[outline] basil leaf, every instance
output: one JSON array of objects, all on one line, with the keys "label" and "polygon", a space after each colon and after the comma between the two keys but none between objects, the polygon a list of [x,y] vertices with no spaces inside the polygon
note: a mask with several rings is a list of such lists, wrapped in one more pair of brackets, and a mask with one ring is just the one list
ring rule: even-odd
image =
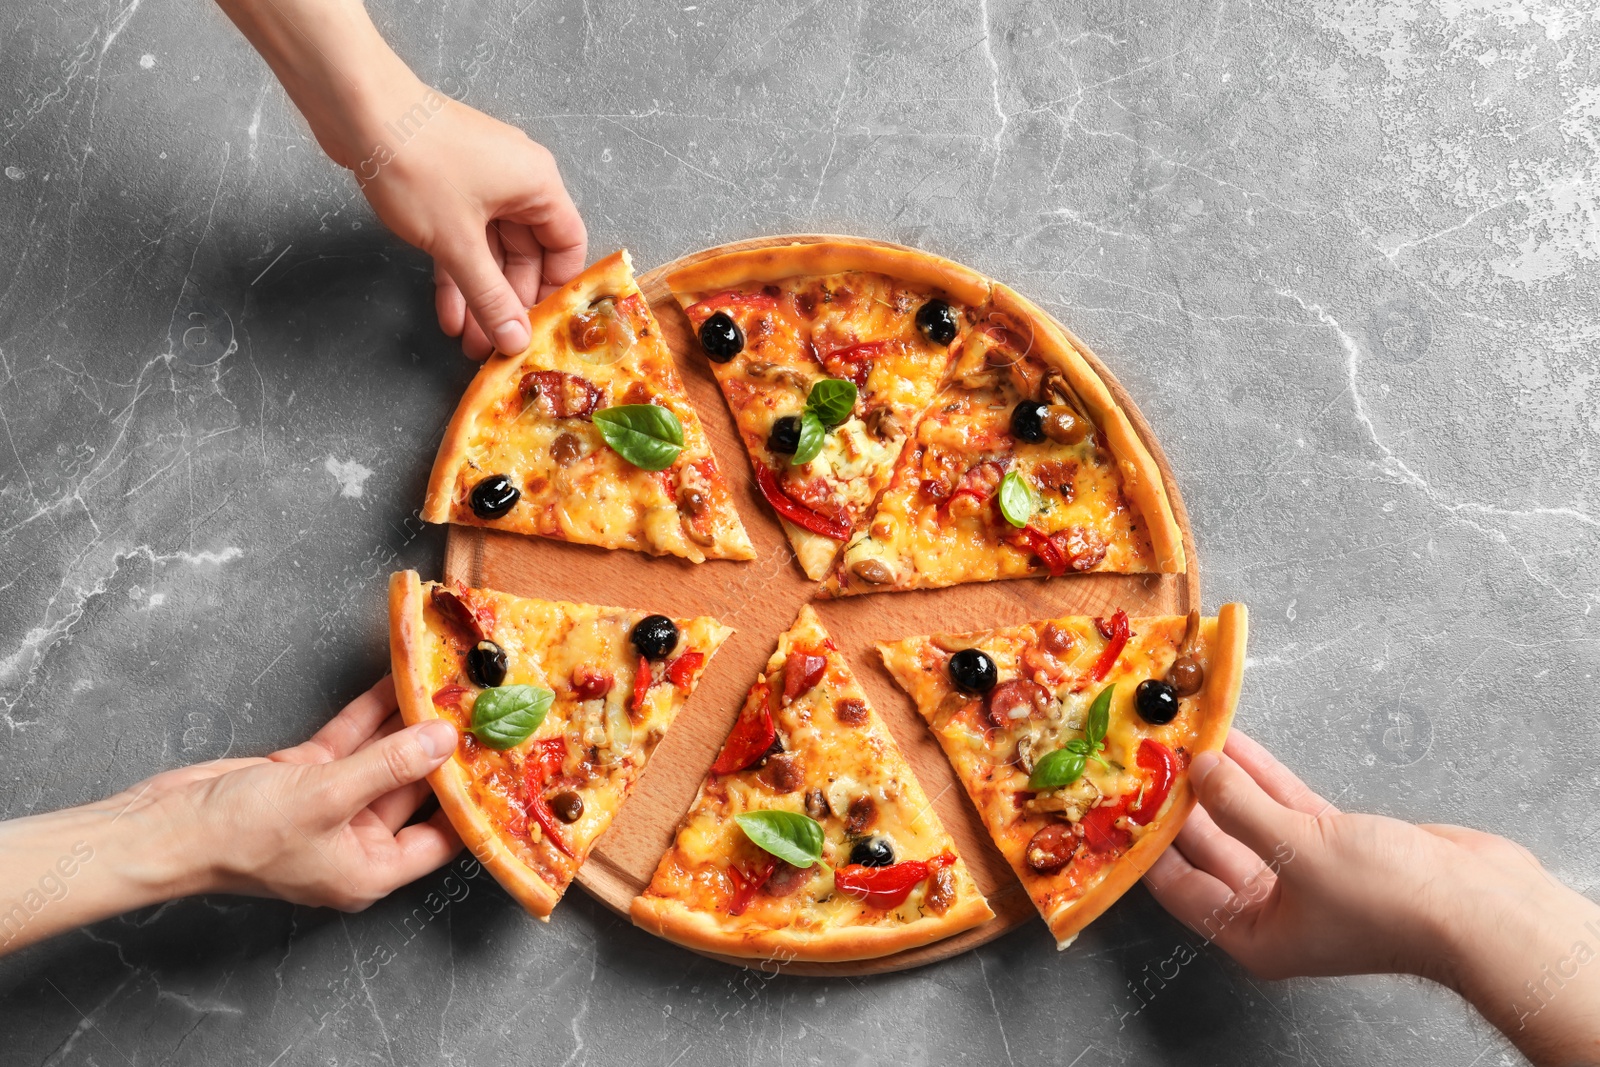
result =
[{"label": "basil leaf", "polygon": [[818,822],[802,814],[780,810],[757,810],[738,814],[735,819],[750,840],[765,851],[799,868],[807,868],[820,861],[824,842],[824,830]]},{"label": "basil leaf", "polygon": [[824,426],[830,429],[844,423],[852,414],[857,398],[857,389],[854,383],[846,380],[823,378],[812,386],[807,401],[807,411],[815,414]]},{"label": "basil leaf", "polygon": [[511,685],[482,690],[475,699],[470,732],[491,749],[504,750],[514,747],[533,733],[543,722],[554,698],[553,692],[527,685]]},{"label": "basil leaf", "polygon": [[1034,493],[1031,487],[1015,469],[1003,476],[998,488],[999,505],[1003,515],[1010,524],[1019,528],[1026,526],[1035,511],[1036,503]]},{"label": "basil leaf", "polygon": [[1094,748],[1085,738],[1072,738],[1063,746],[1066,750],[1087,757],[1093,754]]},{"label": "basil leaf", "polygon": [[789,463],[796,465],[807,463],[816,458],[825,443],[826,430],[818,416],[808,409],[801,416],[801,430],[796,450]]},{"label": "basil leaf", "polygon": [[1091,704],[1086,721],[1086,737],[1089,743],[1097,749],[1101,748],[1109,725],[1109,711],[1115,684],[1113,683],[1102,690]]},{"label": "basil leaf", "polygon": [[671,466],[681,453],[684,443],[683,428],[677,416],[670,409],[650,404],[636,404],[605,408],[593,413],[592,420],[607,444],[628,462],[644,470],[659,471]]},{"label": "basil leaf", "polygon": [[1049,753],[1037,762],[1028,781],[1028,789],[1036,791],[1050,790],[1071,784],[1081,778],[1085,765],[1085,754],[1067,747]]}]

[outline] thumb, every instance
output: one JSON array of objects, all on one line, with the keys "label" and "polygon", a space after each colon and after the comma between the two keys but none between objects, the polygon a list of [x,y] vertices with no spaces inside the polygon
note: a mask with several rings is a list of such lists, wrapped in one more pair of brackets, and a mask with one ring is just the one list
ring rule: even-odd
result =
[{"label": "thumb", "polygon": [[354,814],[390,792],[419,780],[444,763],[455,750],[458,737],[455,727],[447,721],[435,719],[397,732],[349,756],[308,769],[329,789],[333,806],[343,813]]},{"label": "thumb", "polygon": [[1267,862],[1283,858],[1280,854],[1286,845],[1292,851],[1302,840],[1309,816],[1279,804],[1235,762],[1218,752],[1208,751],[1195,756],[1189,771],[1190,782],[1197,798],[1220,829],[1246,846]]},{"label": "thumb", "polygon": [[531,341],[526,308],[507,279],[500,265],[491,253],[486,236],[480,232],[476,237],[437,252],[436,259],[460,289],[468,308],[486,335],[500,351],[510,354],[521,353]]}]

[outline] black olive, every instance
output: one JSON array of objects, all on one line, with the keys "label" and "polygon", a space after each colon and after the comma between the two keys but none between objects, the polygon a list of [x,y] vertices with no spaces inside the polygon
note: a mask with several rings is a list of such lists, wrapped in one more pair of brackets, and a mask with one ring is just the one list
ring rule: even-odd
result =
[{"label": "black olive", "polygon": [[476,684],[485,688],[499,687],[504,682],[508,668],[508,657],[502,648],[492,641],[482,640],[469,650],[466,657],[467,672],[471,680]]},{"label": "black olive", "polygon": [[776,454],[792,454],[797,451],[802,429],[802,419],[798,416],[789,415],[779,418],[773,424],[767,442],[767,449]]},{"label": "black olive", "polygon": [[637,651],[647,659],[658,660],[663,659],[671,653],[678,643],[679,633],[677,626],[671,619],[663,615],[656,614],[642,618],[631,631],[631,641]]},{"label": "black olive", "polygon": [[564,822],[569,824],[574,822],[582,816],[584,808],[583,800],[576,791],[562,791],[549,799],[550,806],[554,813]]},{"label": "black olive", "polygon": [[1172,721],[1179,709],[1179,701],[1172,685],[1157,679],[1147,679],[1139,684],[1136,690],[1135,703],[1139,715],[1147,722],[1154,725],[1161,725]]},{"label": "black olive", "polygon": [[1014,407],[1010,419],[1010,432],[1017,440],[1033,443],[1045,440],[1044,420],[1048,410],[1045,404],[1030,400],[1023,400]]},{"label": "black olive", "polygon": [[476,484],[470,495],[470,503],[473,511],[479,518],[492,519],[502,517],[512,509],[520,498],[520,490],[515,487],[506,475],[496,474],[487,477]]},{"label": "black olive", "polygon": [[951,678],[958,687],[973,693],[984,693],[994,688],[998,678],[997,666],[992,658],[981,650],[969,648],[956,652],[949,661],[949,671]]},{"label": "black olive", "polygon": [[931,299],[920,308],[915,317],[916,324],[928,339],[936,344],[947,345],[956,337],[959,325],[957,313],[948,303],[939,299]]},{"label": "black olive", "polygon": [[894,851],[889,842],[879,837],[860,839],[852,848],[850,855],[850,863],[870,867],[885,867],[893,865],[895,861]]},{"label": "black olive", "polygon": [[744,334],[736,322],[726,312],[717,312],[703,322],[698,332],[702,347],[712,361],[720,363],[730,362],[743,348],[745,341]]}]

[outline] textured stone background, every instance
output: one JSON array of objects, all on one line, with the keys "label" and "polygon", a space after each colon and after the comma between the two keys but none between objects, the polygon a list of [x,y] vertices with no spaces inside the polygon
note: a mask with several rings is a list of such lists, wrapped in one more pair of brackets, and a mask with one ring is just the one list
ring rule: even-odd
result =
[{"label": "textured stone background", "polygon": [[[601,253],[626,242],[643,268],[709,243],[778,230],[840,230],[923,245],[1016,284],[1085,336],[1140,400],[1183,483],[1205,564],[1207,602],[1248,601],[1255,633],[1240,722],[1341,805],[1513,834],[1591,896],[1600,885],[1593,715],[1600,510],[1594,476],[1600,315],[1600,26],[1587,0],[1331,0],[1244,2],[737,5],[375,0],[375,18],[418,71],[553,147]],[[0,34],[0,816],[87,801],[175,763],[297,742],[385,669],[382,575],[402,564],[437,572],[443,537],[412,519],[439,430],[471,370],[434,326],[427,262],[379,227],[347,175],[326,162],[264,65],[217,12],[198,0],[12,5]],[[1406,979],[1255,982],[1210,950],[1149,996],[1132,991],[1191,939],[1138,888],[1060,957],[1033,924],[978,952],[911,974],[857,981],[768,980],[694,958],[636,932],[575,892],[548,929],[526,922],[497,886],[439,873],[357,917],[233,899],[188,900],[69,935],[0,963],[0,1063],[620,1063],[1494,1064],[1516,1058],[1453,996]],[[431,889],[467,896],[424,925],[403,923]]]}]

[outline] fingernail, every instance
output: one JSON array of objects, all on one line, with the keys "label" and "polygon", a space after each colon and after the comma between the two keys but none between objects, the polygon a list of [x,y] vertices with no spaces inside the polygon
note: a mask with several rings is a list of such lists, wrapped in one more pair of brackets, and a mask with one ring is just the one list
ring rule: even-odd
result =
[{"label": "fingernail", "polygon": [[531,339],[529,329],[525,321],[519,320],[510,320],[495,328],[494,339],[498,350],[508,354],[517,354],[526,349]]},{"label": "fingernail", "polygon": [[1191,785],[1195,787],[1201,786],[1220,764],[1220,755],[1214,751],[1205,751],[1194,757],[1190,767],[1189,774]]},{"label": "fingernail", "polygon": [[432,759],[438,759],[449,754],[455,749],[457,742],[457,731],[450,723],[440,720],[433,720],[421,726],[417,734],[418,741],[424,752]]}]

